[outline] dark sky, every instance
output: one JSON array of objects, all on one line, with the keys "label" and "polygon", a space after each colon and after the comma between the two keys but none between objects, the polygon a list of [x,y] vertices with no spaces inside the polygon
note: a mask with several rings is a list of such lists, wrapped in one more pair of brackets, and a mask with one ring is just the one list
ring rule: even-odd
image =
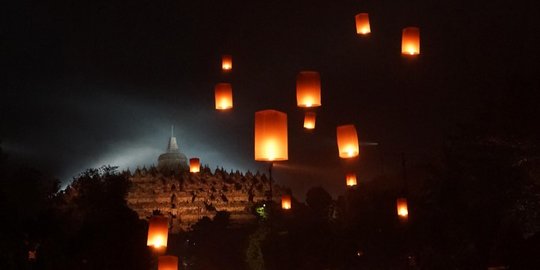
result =
[{"label": "dark sky", "polygon": [[[86,168],[108,164],[131,168],[155,163],[159,154],[165,149],[171,125],[175,125],[181,150],[189,157],[197,156],[213,168],[220,166],[236,170],[265,170],[266,165],[253,161],[253,112],[263,109],[277,109],[288,113],[289,129],[289,161],[277,166],[275,172],[277,181],[291,187],[300,198],[310,186],[321,185],[335,195],[344,191],[344,163],[338,159],[335,132],[336,125],[354,123],[363,142],[380,142],[382,147],[361,148],[361,158],[354,166],[361,181],[370,181],[380,170],[382,153],[386,172],[398,171],[400,152],[408,153],[411,163],[433,161],[440,157],[442,144],[448,136],[485,106],[512,93],[537,90],[539,21],[534,1],[434,1],[430,0],[356,1],[154,1],[13,1],[3,8],[1,54],[3,65],[0,109],[2,147],[13,157],[35,165],[56,175],[65,182]],[[307,134],[302,128],[303,112],[295,106],[295,76],[301,70],[317,70],[321,73],[323,92],[322,107],[318,109],[317,130]],[[421,33],[421,55],[413,61],[400,56],[401,29],[406,26],[419,26]],[[235,110],[224,113],[213,110],[213,85],[219,82],[233,82]],[[369,38],[360,38],[355,34],[354,14],[369,11],[372,33]],[[226,76],[220,72],[220,56],[223,52],[234,56],[234,71]]]}]

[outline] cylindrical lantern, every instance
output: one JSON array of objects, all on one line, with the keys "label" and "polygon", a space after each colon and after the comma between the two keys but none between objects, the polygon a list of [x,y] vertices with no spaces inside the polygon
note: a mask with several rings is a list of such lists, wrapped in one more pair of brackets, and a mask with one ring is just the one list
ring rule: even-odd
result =
[{"label": "cylindrical lantern", "polygon": [[320,76],[318,72],[314,71],[301,71],[297,76],[297,84],[296,82],[297,90],[297,103],[298,107],[316,107],[321,106],[321,87]]},{"label": "cylindrical lantern", "polygon": [[154,216],[150,218],[149,223],[147,243],[147,246],[151,246],[157,249],[159,249],[167,247],[168,233],[168,218],[161,216]]},{"label": "cylindrical lantern", "polygon": [[315,128],[316,120],[316,113],[314,112],[306,112],[305,115],[304,121],[304,125],[303,125],[305,129],[313,129]]},{"label": "cylindrical lantern", "polygon": [[288,160],[288,148],[287,125],[287,116],[285,113],[274,110],[263,110],[255,113],[255,160],[260,161],[273,161]]},{"label": "cylindrical lantern", "polygon": [[158,259],[158,270],[178,270],[178,257],[174,256],[170,256],[166,255],[168,256],[159,256]]},{"label": "cylindrical lantern", "polygon": [[224,71],[228,71],[232,70],[232,56],[230,55],[223,55],[222,58],[222,70]]},{"label": "cylindrical lantern", "polygon": [[346,185],[350,187],[358,185],[357,184],[357,178],[355,173],[348,173],[346,176]]},{"label": "cylindrical lantern", "polygon": [[189,160],[190,164],[190,172],[192,173],[196,173],[200,172],[200,162],[199,158],[192,158]]},{"label": "cylindrical lantern", "polygon": [[408,216],[408,209],[407,202],[406,198],[398,198],[397,201],[397,213],[400,218],[407,218]]},{"label": "cylindrical lantern", "polygon": [[360,13],[355,16],[356,26],[356,28],[357,34],[364,35],[371,33],[369,19],[368,13]]},{"label": "cylindrical lantern", "polygon": [[416,55],[420,54],[420,33],[419,28],[415,27],[407,27],[403,29],[402,36],[402,54],[405,55]]},{"label": "cylindrical lantern", "polygon": [[291,196],[286,194],[284,194],[281,199],[282,209],[283,209],[287,210],[292,208],[292,203]]},{"label": "cylindrical lantern", "polygon": [[339,152],[339,158],[352,158],[358,156],[359,152],[358,136],[357,135],[356,129],[354,125],[343,125],[337,127],[337,141]]},{"label": "cylindrical lantern", "polygon": [[231,109],[233,106],[233,100],[232,87],[230,83],[218,83],[215,87],[215,106],[217,110],[224,110]]}]

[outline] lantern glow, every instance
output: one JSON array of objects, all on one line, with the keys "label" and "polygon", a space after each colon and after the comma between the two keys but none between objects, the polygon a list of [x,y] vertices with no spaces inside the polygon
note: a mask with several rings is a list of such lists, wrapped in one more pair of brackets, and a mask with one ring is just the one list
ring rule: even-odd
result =
[{"label": "lantern glow", "polygon": [[192,158],[189,160],[190,164],[190,172],[192,173],[196,173],[200,172],[200,159],[198,158]]},{"label": "lantern glow", "polygon": [[406,219],[408,216],[408,209],[407,202],[406,198],[398,198],[397,201],[397,213],[400,218],[402,218]]},{"label": "lantern glow", "polygon": [[415,27],[407,27],[403,29],[402,34],[402,54],[405,55],[410,55],[412,56],[421,54],[420,53],[420,33],[419,28]]},{"label": "lantern glow", "polygon": [[218,110],[225,110],[233,108],[233,100],[232,87],[230,83],[218,83],[215,87],[215,108]]},{"label": "lantern glow", "polygon": [[147,245],[156,248],[154,249],[159,249],[167,247],[168,233],[168,218],[161,216],[154,216],[150,218],[149,223]]},{"label": "lantern glow", "polygon": [[292,200],[290,195],[284,194],[281,199],[282,209],[287,210],[291,209],[292,207]]},{"label": "lantern glow", "polygon": [[158,270],[178,270],[178,257],[174,256],[159,256],[158,259]]},{"label": "lantern glow", "polygon": [[356,129],[354,125],[343,125],[337,127],[337,141],[339,153],[339,158],[352,158],[358,156],[359,152],[358,136],[357,135]]},{"label": "lantern glow", "polygon": [[314,71],[301,71],[297,76],[297,81],[296,85],[297,93],[297,103],[298,107],[316,107],[321,106],[321,87],[320,76],[318,72]]},{"label": "lantern glow", "polygon": [[355,173],[348,173],[346,176],[346,185],[350,187],[356,186],[357,184],[357,178]]},{"label": "lantern glow", "polygon": [[288,160],[287,116],[285,113],[274,110],[263,110],[255,113],[255,160],[260,161],[273,161]]},{"label": "lantern glow", "polygon": [[360,13],[355,16],[356,26],[356,28],[357,34],[364,35],[371,33],[371,32],[368,13]]},{"label": "lantern glow", "polygon": [[314,112],[306,112],[305,114],[304,121],[304,125],[303,125],[305,129],[313,129],[315,128],[316,120],[316,113]]},{"label": "lantern glow", "polygon": [[232,70],[232,56],[230,55],[223,55],[222,58],[222,70],[224,71],[228,71]]}]

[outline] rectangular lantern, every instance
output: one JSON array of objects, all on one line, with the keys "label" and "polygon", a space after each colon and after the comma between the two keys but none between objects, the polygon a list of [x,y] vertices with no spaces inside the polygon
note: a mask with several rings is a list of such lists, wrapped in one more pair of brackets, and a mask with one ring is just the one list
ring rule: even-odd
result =
[{"label": "rectangular lantern", "polygon": [[402,36],[402,54],[405,55],[410,55],[412,56],[421,54],[420,53],[420,35],[419,28],[415,27],[407,27],[403,29]]},{"label": "rectangular lantern", "polygon": [[359,152],[359,146],[357,133],[354,125],[343,125],[337,127],[337,141],[339,153],[339,158],[352,158],[358,156]]},{"label": "rectangular lantern", "polygon": [[297,93],[297,103],[298,107],[316,107],[321,106],[321,87],[320,76],[318,72],[314,71],[301,71],[297,76],[297,81],[296,85]]},{"label": "rectangular lantern", "polygon": [[199,158],[192,158],[189,160],[190,164],[190,172],[192,173],[196,173],[200,172],[200,162]]},{"label": "rectangular lantern", "polygon": [[222,58],[222,70],[224,71],[228,71],[232,70],[232,56],[230,55],[223,55]]},{"label": "rectangular lantern", "polygon": [[282,209],[288,210],[292,208],[292,200],[290,195],[284,194],[281,199]]},{"label": "rectangular lantern", "polygon": [[178,270],[178,257],[174,256],[170,256],[169,255],[165,256],[159,256],[158,259],[158,270]]},{"label": "rectangular lantern", "polygon": [[356,28],[357,34],[362,35],[366,35],[370,33],[371,33],[369,19],[368,13],[360,13],[355,16],[356,26]]},{"label": "rectangular lantern", "polygon": [[408,216],[408,209],[407,202],[406,198],[398,198],[397,201],[397,213],[400,218],[402,218],[406,219]]},{"label": "rectangular lantern", "polygon": [[232,87],[230,83],[218,83],[215,87],[215,108],[218,110],[225,110],[233,108],[233,100]]},{"label": "rectangular lantern", "polygon": [[348,173],[346,176],[346,185],[350,187],[356,186],[357,184],[357,178],[355,173]]},{"label": "rectangular lantern", "polygon": [[163,216],[154,216],[150,218],[149,223],[147,245],[155,248],[156,249],[161,249],[167,247],[168,235],[168,218]]},{"label": "rectangular lantern", "polygon": [[305,115],[304,121],[304,125],[303,125],[305,129],[313,129],[315,128],[316,120],[316,113],[314,112],[306,112]]},{"label": "rectangular lantern", "polygon": [[287,125],[287,114],[274,110],[263,110],[255,113],[255,160],[260,161],[273,161],[288,160],[288,148]]}]

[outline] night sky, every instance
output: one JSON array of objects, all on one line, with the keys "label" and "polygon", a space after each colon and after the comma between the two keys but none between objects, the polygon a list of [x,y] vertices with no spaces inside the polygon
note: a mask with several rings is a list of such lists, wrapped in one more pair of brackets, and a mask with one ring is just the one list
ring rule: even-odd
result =
[{"label": "night sky", "polygon": [[[339,161],[335,136],[337,125],[355,123],[361,142],[379,142],[381,146],[366,146],[361,149],[361,157],[354,166],[360,181],[370,181],[382,170],[398,173],[401,153],[407,153],[409,164],[435,162],[441,158],[443,142],[491,102],[538,91],[539,33],[538,7],[534,1],[430,1],[426,0],[390,1],[133,1],[13,1],[3,8],[1,52],[2,64],[0,135],[3,149],[14,159],[30,164],[55,175],[65,183],[84,169],[108,164],[128,168],[153,164],[165,149],[172,124],[181,149],[188,157],[200,157],[202,163],[234,170],[265,171],[267,165],[253,161],[253,130],[254,112],[263,109],[275,109],[287,112],[289,129],[289,160],[275,167],[276,182],[292,187],[295,195],[302,197],[309,187],[321,185],[336,196],[344,191],[344,162]],[[302,129],[303,111],[296,107],[295,78],[300,70],[315,70],[321,73],[323,106],[317,110],[317,128],[311,133]],[[403,58],[400,53],[402,27],[419,26],[421,34],[421,55],[415,59]],[[232,82],[235,108],[227,113],[214,110],[213,86],[219,82]],[[354,14],[369,12],[372,32],[366,39],[355,34]],[[234,55],[233,73],[223,74],[220,68],[221,53]]]}]

